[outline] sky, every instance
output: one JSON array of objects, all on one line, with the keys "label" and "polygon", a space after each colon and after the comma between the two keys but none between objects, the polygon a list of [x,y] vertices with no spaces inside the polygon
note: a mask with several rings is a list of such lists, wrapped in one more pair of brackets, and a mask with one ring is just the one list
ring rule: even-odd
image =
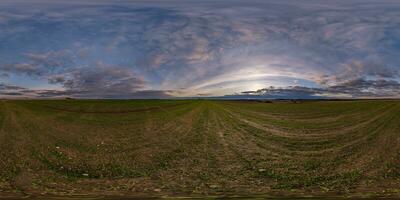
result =
[{"label": "sky", "polygon": [[0,5],[0,98],[120,98],[124,99],[143,98],[216,97],[229,98],[400,98],[400,1],[396,0],[246,0],[207,1],[179,0],[114,1],[96,0],[34,0],[30,1],[16,0],[1,0]]}]

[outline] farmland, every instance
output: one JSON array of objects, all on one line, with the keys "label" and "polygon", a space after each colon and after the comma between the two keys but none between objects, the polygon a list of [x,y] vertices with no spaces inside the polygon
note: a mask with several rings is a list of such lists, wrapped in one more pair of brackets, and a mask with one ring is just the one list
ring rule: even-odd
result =
[{"label": "farmland", "polygon": [[168,100],[1,100],[0,105],[0,194],[6,195],[110,195],[191,196],[214,195],[329,195],[363,195],[400,196],[400,101],[334,101],[274,102],[268,103],[244,101]]}]

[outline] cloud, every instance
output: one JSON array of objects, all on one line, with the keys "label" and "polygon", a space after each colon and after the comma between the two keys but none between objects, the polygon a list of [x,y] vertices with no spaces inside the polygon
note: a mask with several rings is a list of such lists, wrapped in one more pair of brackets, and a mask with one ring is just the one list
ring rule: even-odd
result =
[{"label": "cloud", "polygon": [[9,98],[24,97],[26,93],[22,92],[28,88],[21,87],[14,85],[12,85],[4,83],[0,83],[0,98]]},{"label": "cloud", "polygon": [[91,96],[98,97],[105,96],[109,97],[115,95],[115,96],[128,95],[136,92],[144,87],[145,81],[139,76],[133,73],[133,71],[128,68],[117,66],[111,66],[99,63],[94,66],[82,68],[78,68],[68,72],[64,74],[58,74],[50,77],[49,82],[55,84],[61,84],[67,91],[72,92],[89,97]]},{"label": "cloud", "polygon": [[[137,93],[144,88],[144,84],[146,83],[142,77],[134,73],[131,68],[122,66],[105,64],[101,62],[97,62],[86,66],[76,66],[72,59],[74,55],[70,50],[63,50],[61,51],[53,51],[42,53],[25,53],[24,55],[28,62],[7,64],[0,67],[0,71],[22,75],[36,79],[47,79],[49,84],[54,84],[61,85],[64,90],[25,90],[25,93],[35,96],[44,97],[69,96],[85,98],[126,98],[138,96],[144,97],[148,94],[155,97],[156,92],[147,92]],[[167,95],[160,92],[162,98]]]},{"label": "cloud", "polygon": [[0,90],[0,96],[4,96],[2,95],[7,96],[22,96],[23,94],[24,93],[14,92],[1,92]]},{"label": "cloud", "polygon": [[[174,97],[170,94],[174,92],[173,91],[169,91],[151,90],[140,90],[142,91],[138,91],[131,94],[129,94],[125,97],[131,98],[142,99],[157,99],[162,98],[160,99],[168,98],[172,98]],[[124,96],[120,94],[122,97]]]},{"label": "cloud", "polygon": [[272,87],[260,89],[255,91],[246,91],[239,93],[241,94],[228,95],[225,97],[230,98],[240,98],[269,99],[314,99],[327,98],[327,97],[320,95],[322,94],[324,90],[323,89],[315,88],[311,88],[299,86],[292,86],[279,88],[275,87],[271,86]]},{"label": "cloud", "polygon": [[0,69],[5,72],[8,73],[22,74],[33,75],[39,75],[42,73],[41,69],[37,66],[31,63],[17,63],[15,64],[7,64],[1,67]]},{"label": "cloud", "polygon": [[228,98],[259,98],[282,99],[308,99],[331,98],[365,98],[388,97],[400,97],[400,83],[396,81],[391,80],[391,81],[380,79],[382,80],[375,80],[355,79],[337,85],[320,88],[315,88],[299,86],[279,87],[272,87],[274,86],[253,91],[244,91],[239,94],[229,95],[225,96]]},{"label": "cloud", "polygon": [[95,93],[89,93],[85,91],[74,90],[76,91],[68,90],[63,91],[57,90],[30,90],[25,92],[32,94],[30,98],[59,98],[68,97],[90,99],[94,98],[109,99],[162,99],[173,98],[171,91],[149,90],[143,90],[126,93],[103,93],[99,94]]},{"label": "cloud", "polygon": [[0,91],[15,90],[21,90],[26,89],[26,88],[13,85],[6,84],[4,83],[0,83]]},{"label": "cloud", "polygon": [[4,72],[2,73],[0,73],[0,77],[4,78],[8,78],[9,76],[9,74]]},{"label": "cloud", "polygon": [[[400,4],[396,1],[384,0],[378,2],[357,0],[320,2],[316,1],[256,1],[243,2],[234,0],[229,2],[219,1],[168,1],[135,2],[125,1],[114,2],[102,1],[64,1],[56,3],[44,0],[36,3],[14,3],[10,1],[0,3],[0,56],[0,72],[9,76],[13,83],[25,83],[24,87],[32,87],[25,81],[15,81],[17,75],[21,80],[30,79],[48,81],[48,89],[57,84],[69,95],[77,95],[87,97],[133,96],[140,91],[158,91],[170,95],[188,96],[200,94],[222,95],[241,90],[243,85],[249,86],[246,90],[253,90],[256,85],[289,85],[284,78],[278,83],[263,84],[273,77],[288,77],[312,82],[322,88],[330,88],[330,93],[334,92],[334,86],[343,86],[355,80],[381,80],[389,82],[399,80],[400,46],[400,29],[398,25]],[[369,89],[370,95],[396,94],[382,89],[378,90]],[[355,97],[360,95],[356,85],[352,85],[354,94],[344,93]],[[311,85],[300,85],[309,88]],[[180,88],[188,88],[179,92]],[[308,92],[303,90],[296,92]]]},{"label": "cloud", "polygon": [[82,90],[62,90],[40,89],[30,89],[22,87],[0,83],[0,98],[64,98],[68,97],[79,98],[91,98],[122,99],[160,99],[175,98],[171,95],[174,91],[148,90],[141,90],[129,92],[115,92],[111,93],[103,92],[99,94],[93,91],[89,92]]},{"label": "cloud", "polygon": [[64,50],[59,51],[52,51],[44,53],[25,53],[24,56],[27,61],[25,62],[19,62],[17,63],[0,65],[0,71],[8,73],[20,74],[25,75],[32,77],[39,77],[47,75],[53,73],[57,71],[64,70],[63,68],[65,68],[69,66],[73,63],[72,58],[71,52]]},{"label": "cloud", "polygon": [[356,79],[360,79],[368,77],[368,78],[383,79],[394,79],[399,77],[399,70],[393,67],[389,67],[383,62],[366,61],[358,60],[350,60],[349,62],[341,64],[339,68],[335,74],[329,75],[325,74],[320,77],[316,77],[314,80],[323,85],[330,84],[335,84],[344,82]]},{"label": "cloud", "polygon": [[400,97],[400,83],[396,81],[392,80],[383,80],[385,79],[375,80],[356,79],[341,84],[329,87],[325,90],[328,92],[335,93],[343,93],[351,95],[354,97]]}]

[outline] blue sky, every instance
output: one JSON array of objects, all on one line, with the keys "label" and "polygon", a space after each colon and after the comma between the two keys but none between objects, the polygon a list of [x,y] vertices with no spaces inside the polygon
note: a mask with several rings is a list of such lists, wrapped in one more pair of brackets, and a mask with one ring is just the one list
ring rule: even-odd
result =
[{"label": "blue sky", "polygon": [[256,1],[99,1],[84,0],[60,1],[38,0],[28,1],[2,0],[0,4],[0,97],[7,98],[29,97],[34,98],[74,97],[79,98],[156,98],[222,96],[251,97],[324,98],[328,97],[355,98],[400,97],[400,2],[395,0],[357,1],[353,0],[329,1],[304,0]]}]

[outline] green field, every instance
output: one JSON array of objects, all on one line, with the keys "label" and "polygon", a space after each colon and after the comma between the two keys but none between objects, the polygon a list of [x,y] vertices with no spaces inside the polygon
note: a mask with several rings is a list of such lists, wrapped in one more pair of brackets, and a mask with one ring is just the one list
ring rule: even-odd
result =
[{"label": "green field", "polygon": [[0,105],[0,196],[41,195],[93,195],[162,196],[264,195],[271,196],[289,195],[344,196],[400,196],[400,101],[328,101],[280,102],[267,103],[244,101],[166,100],[94,100],[1,100]]}]

